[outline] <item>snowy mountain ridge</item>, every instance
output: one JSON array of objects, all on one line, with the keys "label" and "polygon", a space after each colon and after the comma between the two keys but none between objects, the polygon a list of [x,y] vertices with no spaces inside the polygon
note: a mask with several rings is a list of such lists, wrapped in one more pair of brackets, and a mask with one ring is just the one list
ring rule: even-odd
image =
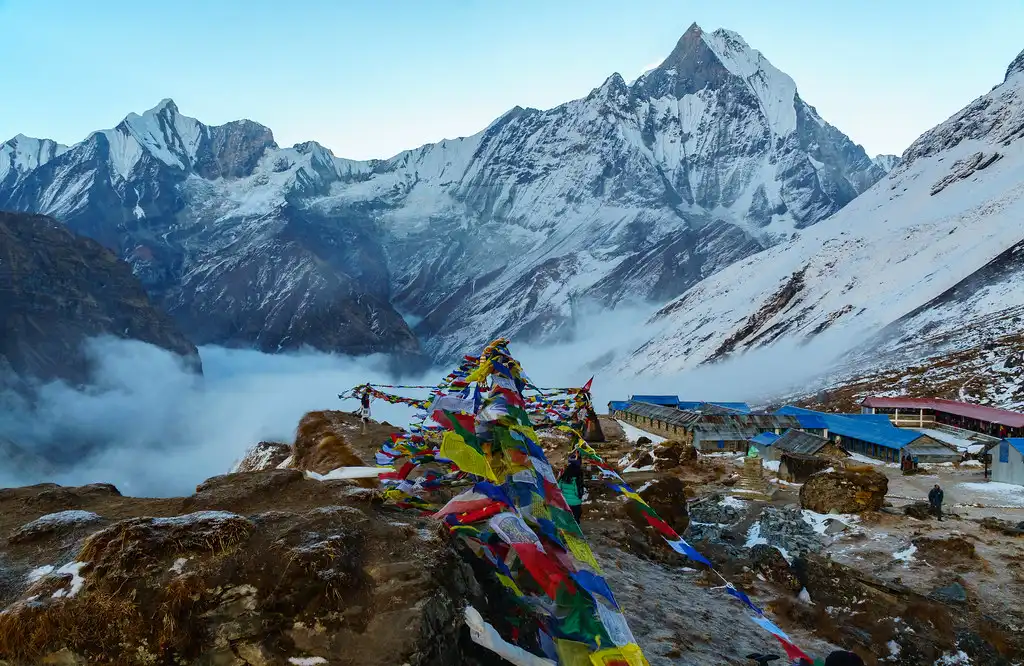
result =
[{"label": "snowy mountain ridge", "polygon": [[[181,114],[171,99],[66,149],[51,147],[33,162],[14,144],[18,167],[0,181],[0,207],[47,213],[119,252],[134,268],[152,297],[166,308],[196,342],[252,346],[271,351],[307,345],[334,351],[425,351],[436,358],[449,358],[500,333],[536,343],[570,335],[582,305],[667,300],[721,269],[833,214],[885,175],[885,170],[799,98],[795,83],[731,31],[706,32],[694,24],[663,63],[628,86],[617,73],[585,97],[548,110],[514,108],[473,136],[426,145],[385,160],[353,161],[340,158],[313,141],[282,149],[267,127],[245,120],[212,127]],[[344,335],[324,333],[341,313],[354,320]],[[418,322],[413,333],[399,312]]]},{"label": "snowy mountain ridge", "polygon": [[[782,341],[806,343],[827,332],[837,340],[835,352],[864,343],[850,365],[861,373],[894,361],[905,364],[971,344],[993,337],[1019,327],[1024,301],[1024,269],[1018,249],[1024,238],[1019,222],[1024,213],[1024,65],[1024,53],[1011,64],[1004,82],[913,142],[893,172],[838,213],[787,242],[740,261],[696,285],[660,310],[648,324],[658,330],[651,341],[621,358],[618,368],[629,373],[670,373]],[[974,326],[970,340],[956,332]]]}]

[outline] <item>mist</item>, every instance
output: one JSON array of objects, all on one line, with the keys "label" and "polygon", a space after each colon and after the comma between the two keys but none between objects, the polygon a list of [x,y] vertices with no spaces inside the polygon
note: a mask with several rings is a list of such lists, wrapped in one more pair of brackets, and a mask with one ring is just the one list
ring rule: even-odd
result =
[{"label": "mist", "polygon": [[[0,462],[0,487],[49,482],[73,486],[97,482],[113,483],[126,495],[157,497],[191,494],[197,484],[212,476],[227,473],[252,445],[264,440],[292,443],[298,422],[307,411],[323,409],[355,410],[355,400],[341,401],[336,395],[363,382],[434,385],[452,368],[440,367],[393,381],[394,359],[382,355],[356,358],[315,352],[269,355],[258,351],[201,347],[204,377],[193,375],[174,354],[141,342],[104,338],[90,341],[86,348],[94,370],[90,385],[81,388],[57,381],[37,387],[31,404],[10,394],[0,396],[0,453],[6,438],[28,453],[55,462],[50,470],[9,458]],[[814,391],[814,382],[857,337],[850,332],[819,336],[806,346],[786,342],[672,375],[630,376],[617,369],[633,350],[659,331],[650,321],[651,307],[627,307],[581,317],[571,342],[547,345],[518,345],[513,336],[511,349],[535,384],[544,387],[580,386],[594,375],[593,396],[599,412],[609,400],[621,400],[638,393],[669,393],[688,400],[757,402],[803,389]],[[414,412],[410,407],[374,401],[373,418],[405,426]],[[399,390],[402,395],[425,398],[429,390]]]},{"label": "mist", "polygon": [[[56,463],[54,472],[13,469],[9,460],[0,465],[0,487],[46,482],[73,485],[97,482],[114,483],[124,495],[161,497],[192,494],[196,485],[211,476],[227,473],[251,446],[264,439],[292,443],[297,424],[306,411],[322,409],[356,409],[355,401],[340,401],[336,395],[363,382],[388,380],[385,356],[353,358],[313,352],[271,355],[255,351],[206,347],[200,348],[205,377],[194,376],[174,354],[142,342],[105,338],[87,342],[87,353],[94,367],[91,384],[80,389],[58,381],[37,387],[32,406],[9,395],[0,411],[0,439],[9,439],[31,454],[41,454]],[[373,406],[373,418],[403,425],[412,413],[407,407],[377,402]],[[436,372],[420,378],[404,377],[402,383],[437,383]]]}]

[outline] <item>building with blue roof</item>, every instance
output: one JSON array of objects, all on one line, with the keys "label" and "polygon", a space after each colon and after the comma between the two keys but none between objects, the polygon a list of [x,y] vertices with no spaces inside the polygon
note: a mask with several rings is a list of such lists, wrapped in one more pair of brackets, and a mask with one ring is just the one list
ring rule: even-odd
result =
[{"label": "building with blue roof", "polygon": [[634,395],[630,397],[630,401],[634,402],[638,402],[671,407],[677,407],[679,403],[679,400],[678,396],[670,395]]},{"label": "building with blue roof", "polygon": [[740,413],[751,413],[751,408],[747,403],[739,402],[698,401],[679,401],[676,406],[680,409],[694,411],[706,411],[710,408],[718,408],[722,410]]},{"label": "building with blue roof", "polygon": [[993,481],[1024,486],[1024,438],[1009,438],[1001,440],[995,448],[996,453],[993,457],[991,479]]},{"label": "building with blue roof", "polygon": [[828,438],[839,444],[849,452],[863,455],[887,462],[899,462],[904,455],[926,463],[958,461],[961,454],[953,447],[916,430],[902,429],[876,419],[853,418],[849,415],[825,413],[793,406],[786,406],[778,410],[776,414],[817,419],[825,425]]},{"label": "building with blue roof", "polygon": [[749,439],[750,443],[756,447],[759,455],[763,458],[768,458],[772,446],[781,436],[771,431],[766,431]]}]

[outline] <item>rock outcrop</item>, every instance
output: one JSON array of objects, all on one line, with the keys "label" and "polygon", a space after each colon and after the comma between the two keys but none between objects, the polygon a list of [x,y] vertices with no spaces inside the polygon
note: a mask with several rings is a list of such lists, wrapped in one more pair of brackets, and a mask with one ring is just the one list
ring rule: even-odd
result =
[{"label": "rock outcrop", "polygon": [[186,364],[198,371],[202,369],[196,347],[181,333],[169,317],[153,305],[129,265],[95,241],[72,233],[65,225],[45,216],[0,212],[0,343],[0,368],[7,367],[21,377],[43,380],[62,379],[77,383],[86,381],[90,371],[90,359],[83,345],[90,337],[109,336],[142,341],[164,348],[180,356]]},{"label": "rock outcrop", "polygon": [[[191,499],[141,500],[87,489],[40,486],[0,492],[0,534],[16,537],[7,541],[0,574],[0,663],[18,666],[43,663],[228,665],[353,664],[374,666],[496,663],[466,639],[462,610],[467,603],[485,603],[472,572],[432,522],[401,515],[385,515],[347,483],[310,481],[294,470],[229,475],[208,481]],[[50,516],[55,491],[81,509]],[[39,530],[43,525],[61,525],[75,531]]]},{"label": "rock outcrop", "polygon": [[231,471],[237,473],[263,471],[277,468],[290,461],[292,457],[292,446],[286,443],[263,441],[252,447]]},{"label": "rock outcrop", "polygon": [[876,511],[882,508],[888,488],[888,479],[884,474],[868,467],[863,467],[821,472],[813,475],[805,482],[800,491],[801,507],[819,513],[860,513],[866,511]]},{"label": "rock outcrop", "polygon": [[399,429],[384,423],[368,422],[364,434],[359,417],[347,412],[331,410],[308,412],[300,421],[292,449],[291,467],[323,474],[340,467],[355,466],[364,466],[372,463],[374,452]]}]

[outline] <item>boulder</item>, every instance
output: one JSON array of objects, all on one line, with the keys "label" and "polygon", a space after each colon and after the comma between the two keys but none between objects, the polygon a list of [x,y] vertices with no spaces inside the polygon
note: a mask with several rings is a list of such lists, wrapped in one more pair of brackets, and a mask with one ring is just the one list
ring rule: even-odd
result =
[{"label": "boulder", "polygon": [[655,468],[660,471],[667,471],[696,461],[698,457],[696,449],[691,445],[675,440],[668,440],[654,448]]},{"label": "boulder", "polygon": [[250,448],[242,459],[231,469],[232,473],[242,473],[268,470],[277,468],[291,457],[291,446],[285,443],[263,441]]},{"label": "boulder", "polygon": [[748,559],[751,570],[768,581],[776,583],[794,593],[800,592],[802,585],[783,555],[776,547],[763,544],[757,544],[750,549]]},{"label": "boulder", "polygon": [[[292,451],[292,461],[290,466],[296,469],[324,474],[341,467],[357,467],[366,466],[381,443],[399,430],[387,424],[369,423],[364,433],[360,418],[352,413],[332,410],[308,412],[300,421]],[[360,479],[359,484],[365,487],[377,487],[377,479]]]},{"label": "boulder", "polygon": [[643,490],[638,493],[657,513],[660,517],[678,533],[682,534],[690,524],[686,487],[683,481],[676,477],[664,477],[651,481]]},{"label": "boulder", "polygon": [[915,502],[904,507],[903,511],[905,515],[921,520],[927,520],[933,517],[932,516],[930,505],[926,502]]},{"label": "boulder", "polygon": [[951,584],[937,588],[929,595],[935,599],[947,603],[963,604],[967,602],[967,591],[958,581]]},{"label": "boulder", "polygon": [[873,469],[864,468],[825,471],[812,475],[800,489],[800,499],[802,508],[821,513],[859,513],[867,511],[877,511],[882,508],[888,488],[888,481],[885,475]]},{"label": "boulder", "polygon": [[646,436],[640,436],[636,441],[636,446],[642,446],[652,444],[652,440]]}]

